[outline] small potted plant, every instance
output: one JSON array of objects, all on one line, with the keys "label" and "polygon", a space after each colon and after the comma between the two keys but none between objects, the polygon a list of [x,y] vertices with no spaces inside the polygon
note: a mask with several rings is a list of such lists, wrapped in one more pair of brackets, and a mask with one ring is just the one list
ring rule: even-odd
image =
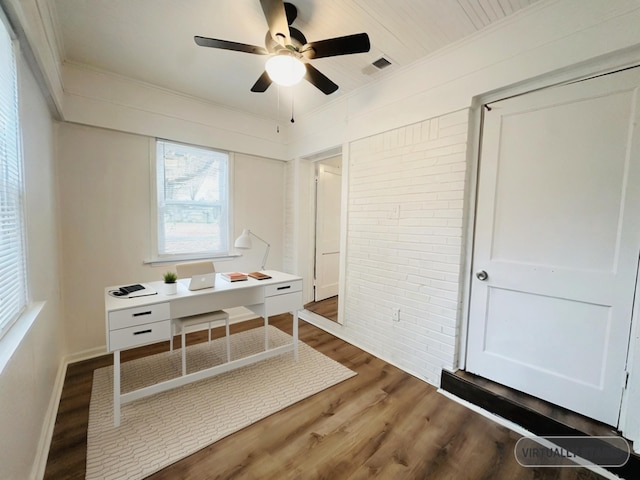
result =
[{"label": "small potted plant", "polygon": [[171,271],[169,271],[163,274],[163,278],[165,283],[165,295],[172,295],[177,293],[177,274]]}]

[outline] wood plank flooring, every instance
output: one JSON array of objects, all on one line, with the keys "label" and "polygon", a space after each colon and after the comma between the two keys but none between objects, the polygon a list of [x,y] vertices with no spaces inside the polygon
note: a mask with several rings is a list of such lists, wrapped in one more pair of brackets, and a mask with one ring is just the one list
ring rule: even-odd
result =
[{"label": "wood plank flooring", "polygon": [[[300,321],[300,340],[358,373],[355,377],[300,402],[209,446],[149,477],[153,479],[391,479],[540,479],[589,480],[602,478],[584,468],[523,468],[514,460],[513,451],[518,435],[439,394],[434,387],[305,322]],[[113,358],[109,355],[70,365],[66,376],[45,475],[45,479],[83,479],[85,475],[87,421],[93,370],[111,364]],[[122,353],[123,361],[168,349],[168,342]],[[271,323],[291,334],[291,316],[285,315],[270,319]],[[232,332],[255,328],[263,322],[256,320],[233,326]],[[189,336],[188,343],[206,339],[203,331]]]},{"label": "wood plank flooring", "polygon": [[327,299],[316,302],[311,302],[305,305],[305,309],[329,319],[337,323],[338,311],[338,296],[334,296]]}]

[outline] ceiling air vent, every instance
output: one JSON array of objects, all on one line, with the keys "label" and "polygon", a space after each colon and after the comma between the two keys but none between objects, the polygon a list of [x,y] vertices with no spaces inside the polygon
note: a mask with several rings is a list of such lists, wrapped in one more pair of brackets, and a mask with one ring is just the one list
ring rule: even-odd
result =
[{"label": "ceiling air vent", "polygon": [[391,65],[391,62],[387,59],[383,57],[382,57],[372,63],[372,65],[381,70]]},{"label": "ceiling air vent", "polygon": [[373,62],[369,65],[362,69],[362,73],[368,75],[372,75],[377,73],[381,70],[392,65],[391,61],[384,57],[380,57],[380,58]]}]

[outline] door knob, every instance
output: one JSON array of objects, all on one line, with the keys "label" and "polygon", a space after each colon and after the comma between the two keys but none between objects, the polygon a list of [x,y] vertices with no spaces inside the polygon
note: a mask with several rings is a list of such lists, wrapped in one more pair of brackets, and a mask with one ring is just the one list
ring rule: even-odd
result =
[{"label": "door knob", "polygon": [[476,276],[479,280],[484,281],[488,278],[488,275],[486,271],[482,270],[478,272],[477,271]]}]

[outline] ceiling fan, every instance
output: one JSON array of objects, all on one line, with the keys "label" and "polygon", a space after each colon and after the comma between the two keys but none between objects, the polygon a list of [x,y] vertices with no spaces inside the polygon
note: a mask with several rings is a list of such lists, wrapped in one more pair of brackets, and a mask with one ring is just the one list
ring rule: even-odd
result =
[{"label": "ceiling fan", "polygon": [[[241,43],[199,36],[194,37],[196,44],[200,46],[236,51],[260,55],[272,55],[266,65],[266,69],[251,88],[251,92],[265,92],[273,81],[281,85],[291,85],[304,78],[327,95],[336,91],[338,86],[308,62],[313,59],[368,52],[370,48],[369,36],[365,32],[308,43],[302,32],[291,26],[297,16],[297,9],[293,4],[277,0],[260,0],[261,5],[269,27],[265,39],[265,48]],[[285,78],[278,78],[275,63],[284,63]],[[294,78],[290,77],[294,72],[298,76]]]}]

